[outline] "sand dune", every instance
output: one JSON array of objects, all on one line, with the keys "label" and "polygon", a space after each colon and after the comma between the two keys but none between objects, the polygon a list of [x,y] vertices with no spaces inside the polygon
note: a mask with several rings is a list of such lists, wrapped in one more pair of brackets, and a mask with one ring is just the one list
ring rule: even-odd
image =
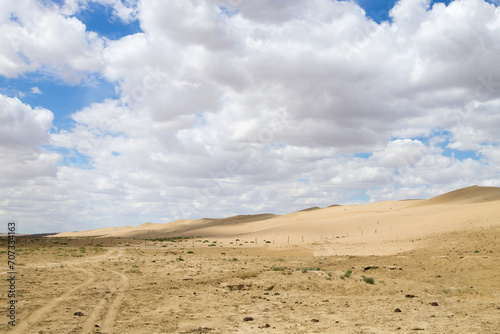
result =
[{"label": "sand dune", "polygon": [[351,254],[378,255],[398,253],[415,248],[428,236],[433,234],[500,225],[500,188],[472,186],[454,191],[426,200],[388,201],[361,205],[332,206],[325,208],[315,207],[280,216],[269,214],[239,216],[217,219],[179,220],[171,223],[161,224],[147,223],[136,227],[106,228],[89,231],[62,233],[56,236],[86,236],[154,238],[180,236],[197,236],[214,238],[223,243],[228,243],[237,239],[254,241],[259,245],[265,244],[276,247],[293,245],[314,249],[318,255]]},{"label": "sand dune", "polygon": [[447,204],[464,204],[481,203],[500,200],[500,188],[494,187],[482,187],[474,185],[470,187],[460,189],[426,200],[419,203],[418,206],[432,205]]}]

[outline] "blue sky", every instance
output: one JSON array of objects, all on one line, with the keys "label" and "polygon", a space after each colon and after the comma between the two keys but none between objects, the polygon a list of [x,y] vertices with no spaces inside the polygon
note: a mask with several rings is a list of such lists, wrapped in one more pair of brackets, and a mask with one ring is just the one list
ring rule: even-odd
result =
[{"label": "blue sky", "polygon": [[[29,10],[14,2],[5,7],[16,20],[4,19],[6,35],[0,38],[0,117],[3,121],[0,149],[4,179],[0,196],[0,215],[29,222],[29,232],[60,231],[170,221],[181,218],[217,217],[265,212],[285,213],[311,206],[327,206],[334,203],[356,204],[384,200],[424,198],[473,184],[500,186],[498,140],[500,83],[500,20],[495,1],[472,0],[434,1],[426,12],[424,0],[334,2],[288,2],[277,7],[274,1],[251,2],[231,1],[182,2],[54,1],[55,7],[32,0]],[[221,7],[233,14],[221,15]],[[358,6],[363,8],[367,16],[361,15]]]}]

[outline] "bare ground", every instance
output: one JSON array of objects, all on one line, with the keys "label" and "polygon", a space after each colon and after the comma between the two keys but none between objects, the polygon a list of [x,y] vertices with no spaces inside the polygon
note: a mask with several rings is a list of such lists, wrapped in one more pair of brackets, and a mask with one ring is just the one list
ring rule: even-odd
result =
[{"label": "bare ground", "polygon": [[[71,242],[67,245],[54,244],[58,241],[20,243],[17,250],[18,274],[17,286],[18,298],[17,327],[10,327],[4,315],[0,328],[1,333],[327,333],[500,333],[500,227],[493,227],[436,235],[428,239],[416,250],[388,256],[314,256],[313,248],[302,247],[282,248],[223,245],[208,247],[206,243],[192,241],[144,243],[140,241],[103,246]],[[7,281],[1,280],[1,304],[6,305]]]}]

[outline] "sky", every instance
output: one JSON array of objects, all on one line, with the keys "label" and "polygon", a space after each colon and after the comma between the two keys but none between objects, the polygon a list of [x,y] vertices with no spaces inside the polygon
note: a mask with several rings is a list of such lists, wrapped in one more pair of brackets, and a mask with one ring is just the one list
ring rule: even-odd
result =
[{"label": "sky", "polygon": [[225,217],[240,214],[272,213],[283,214],[310,207],[430,197],[471,185],[500,187],[500,1],[472,0],[437,1],[417,0],[383,1],[287,0],[58,0],[0,0],[0,216],[4,222],[15,219],[20,233],[65,232],[116,226],[136,226],[147,222],[164,223],[184,218]]}]

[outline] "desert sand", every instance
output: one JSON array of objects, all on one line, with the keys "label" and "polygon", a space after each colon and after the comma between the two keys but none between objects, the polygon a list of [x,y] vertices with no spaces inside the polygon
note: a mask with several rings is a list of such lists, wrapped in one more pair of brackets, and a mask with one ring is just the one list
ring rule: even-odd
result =
[{"label": "desert sand", "polygon": [[[269,214],[212,219],[181,220],[167,224],[144,224],[137,227],[108,228],[60,234],[51,238],[19,238],[17,242],[18,280],[18,325],[11,328],[5,319],[0,325],[0,332],[4,333],[414,333],[500,333],[500,188],[472,186],[426,200],[390,201],[370,204],[313,208],[280,216]],[[0,289],[7,292],[8,284],[3,279]],[[7,304],[6,294],[2,293],[2,303]]]}]

